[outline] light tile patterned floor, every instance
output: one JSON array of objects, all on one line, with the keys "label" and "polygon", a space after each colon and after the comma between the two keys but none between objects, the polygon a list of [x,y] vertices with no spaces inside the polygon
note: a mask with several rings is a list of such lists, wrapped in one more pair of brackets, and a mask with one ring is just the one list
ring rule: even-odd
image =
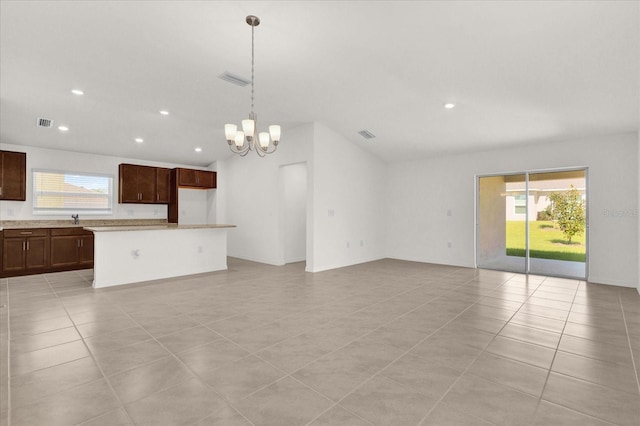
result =
[{"label": "light tile patterned floor", "polygon": [[0,279],[0,362],[0,422],[11,426],[96,425],[395,425],[640,425],[640,296],[635,289],[589,284],[572,280],[388,260],[313,274],[305,273],[302,263],[278,268],[230,258],[229,271],[102,290],[91,289],[92,270]]}]

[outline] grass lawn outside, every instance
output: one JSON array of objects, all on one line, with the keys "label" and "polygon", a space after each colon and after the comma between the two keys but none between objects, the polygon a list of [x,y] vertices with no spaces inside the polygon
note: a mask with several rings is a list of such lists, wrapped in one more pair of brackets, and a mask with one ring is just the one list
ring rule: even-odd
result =
[{"label": "grass lawn outside", "polygon": [[[561,230],[553,225],[555,224],[551,221],[535,221],[530,223],[530,233],[529,237],[530,247],[530,254],[531,258],[549,259],[582,262],[586,262],[586,252],[585,237],[584,233],[573,237],[570,245]],[[526,236],[525,232],[526,222],[522,221],[506,221],[506,255],[511,256],[524,257]]]}]

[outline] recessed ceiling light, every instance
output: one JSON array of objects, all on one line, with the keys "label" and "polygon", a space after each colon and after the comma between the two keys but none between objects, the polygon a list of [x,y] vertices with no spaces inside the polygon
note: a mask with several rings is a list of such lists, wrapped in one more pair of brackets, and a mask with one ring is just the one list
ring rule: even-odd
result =
[{"label": "recessed ceiling light", "polygon": [[141,138],[136,138],[134,139],[136,143],[142,143],[145,141]]},{"label": "recessed ceiling light", "polygon": [[77,89],[72,89],[71,91],[74,95],[78,95],[79,96],[84,94],[85,93],[81,90]]},{"label": "recessed ceiling light", "polygon": [[449,109],[453,109],[456,105],[457,104],[450,102],[444,103],[444,108]]},{"label": "recessed ceiling light", "polygon": [[58,127],[59,130],[63,132],[65,132],[69,130],[70,129],[66,126],[65,126],[62,125]]},{"label": "recessed ceiling light", "polygon": [[158,112],[162,115],[169,115],[169,112],[165,110],[161,110]]},{"label": "recessed ceiling light", "polygon": [[200,147],[196,147],[195,150],[195,152],[202,152],[202,148]]}]

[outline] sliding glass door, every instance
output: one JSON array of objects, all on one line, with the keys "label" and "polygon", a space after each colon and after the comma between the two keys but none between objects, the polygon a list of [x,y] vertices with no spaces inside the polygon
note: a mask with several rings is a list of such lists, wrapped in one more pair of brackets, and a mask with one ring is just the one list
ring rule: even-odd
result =
[{"label": "sliding glass door", "polygon": [[587,275],[587,180],[586,169],[537,172],[526,172],[519,174],[507,174],[477,177],[477,266],[482,268],[556,276],[561,276],[584,279]]}]

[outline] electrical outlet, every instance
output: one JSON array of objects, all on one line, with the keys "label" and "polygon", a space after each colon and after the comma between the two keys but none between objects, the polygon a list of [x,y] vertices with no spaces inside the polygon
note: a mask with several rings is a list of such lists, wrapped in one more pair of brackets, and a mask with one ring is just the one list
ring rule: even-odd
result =
[{"label": "electrical outlet", "polygon": [[452,248],[452,242],[448,242],[447,244],[448,248]]},{"label": "electrical outlet", "polygon": [[360,240],[360,246],[363,247],[364,245],[364,241],[362,240]]},{"label": "electrical outlet", "polygon": [[347,248],[350,248],[350,242],[347,242],[346,245]]}]

